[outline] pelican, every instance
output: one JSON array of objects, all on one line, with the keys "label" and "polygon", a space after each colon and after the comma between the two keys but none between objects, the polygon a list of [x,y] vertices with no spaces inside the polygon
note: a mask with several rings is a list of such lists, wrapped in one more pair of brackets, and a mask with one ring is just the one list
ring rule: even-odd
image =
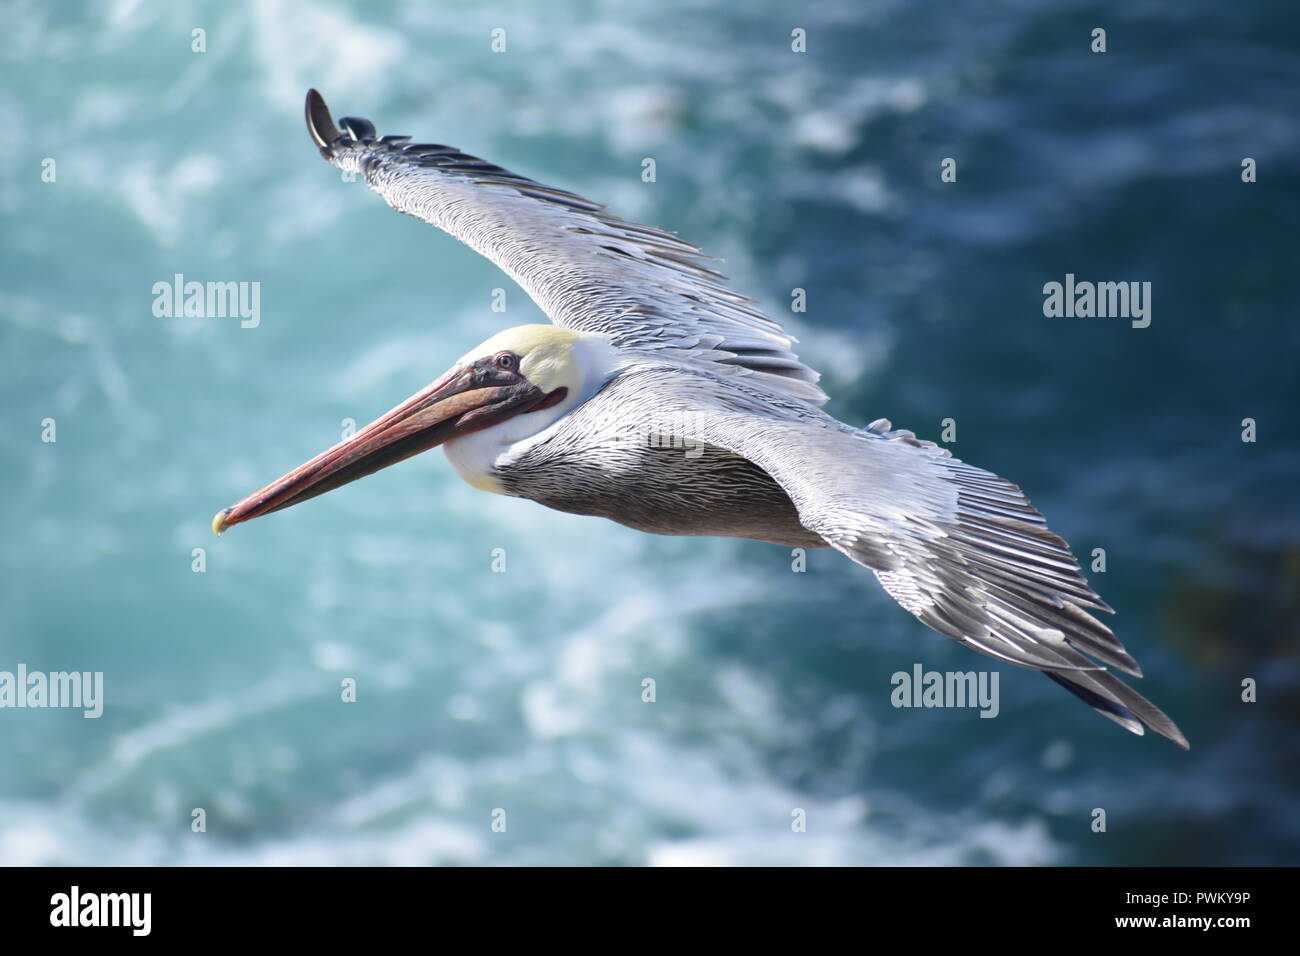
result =
[{"label": "pelican", "polygon": [[378,136],[370,121],[345,116],[337,127],[322,97],[312,89],[306,99],[307,130],[327,163],[363,178],[390,206],[440,228],[494,262],[531,296],[554,324],[508,328],[467,352],[443,375],[354,435],[214,516],[214,532],[307,500],[439,445],[461,477],[479,490],[529,499],[562,512],[603,517],[652,534],[738,537],[800,548],[830,547],[873,572],[887,593],[928,627],[998,661],[1039,670],[1102,714],[1139,736],[1147,727],[1186,749],[1189,743],[1171,719],[1107,668],[1141,677],[1136,661],[1091,610],[1113,611],[1087,583],[1074,556],[1017,486],[881,419],[860,429],[824,413],[819,376],[791,350],[795,340],[705,264],[700,249],[667,231],[626,221],[572,192],[547,186],[447,146],[411,143],[406,136]]}]

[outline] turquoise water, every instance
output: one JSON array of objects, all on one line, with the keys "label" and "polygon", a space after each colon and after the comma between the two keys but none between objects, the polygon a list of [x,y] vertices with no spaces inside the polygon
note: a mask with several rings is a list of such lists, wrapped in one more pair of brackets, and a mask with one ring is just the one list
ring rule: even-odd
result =
[{"label": "turquoise water", "polygon": [[[0,863],[870,864],[1295,863],[1300,849],[1300,545],[1296,222],[1300,222],[1300,19],[1293,4],[1006,3],[936,7],[899,2],[812,3],[792,21],[784,4],[367,4],[288,1],[252,4],[8,4],[0,89],[7,144],[0,165],[0,341],[4,426],[0,431],[0,669],[103,671],[105,712],[0,709]],[[386,132],[453,144],[697,241],[802,339],[800,354],[825,373],[833,413],[860,425],[883,415],[931,439],[954,417],[957,455],[1017,480],[1081,556],[1104,547],[1108,570],[1091,579],[1118,613],[1111,623],[1148,673],[1140,687],[1180,722],[1194,749],[1127,735],[1036,674],[1001,670],[1001,715],[890,707],[891,673],[993,666],[915,623],[859,567],[820,551],[795,575],[786,550],[739,541],[656,538],[469,489],[436,451],[303,506],[212,537],[210,516],[397,403],[494,330],[542,317],[492,265],[321,163],[300,118],[307,87]],[[1065,277],[1152,282],[1152,323],[1043,317],[1042,285]],[[260,320],[156,317],[153,284],[187,280],[260,282]],[[939,160],[958,159],[958,182],[939,183]],[[1088,52],[1094,26],[1108,29],[1108,53]],[[807,313],[789,314],[792,288],[807,289]],[[1243,678],[1259,682],[1258,703],[1239,702]],[[808,53],[790,52],[794,26],[808,30]],[[1240,182],[1245,156],[1258,161],[1258,183]],[[1089,830],[1096,807],[1108,811],[1107,833]],[[793,809],[807,811],[807,833],[791,833]],[[339,701],[344,678],[357,681],[356,703]],[[1258,441],[1240,441],[1245,417],[1257,420]],[[657,161],[656,183],[640,181],[645,156]],[[493,29],[506,30],[506,53],[490,52]]]}]

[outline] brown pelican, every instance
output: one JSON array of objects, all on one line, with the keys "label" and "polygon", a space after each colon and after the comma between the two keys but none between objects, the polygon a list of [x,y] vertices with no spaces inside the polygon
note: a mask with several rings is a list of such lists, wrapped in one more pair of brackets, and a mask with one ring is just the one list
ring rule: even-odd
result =
[{"label": "brown pelican", "polygon": [[1136,735],[1146,726],[1185,748],[1188,742],[1170,718],[1106,668],[1141,676],[1137,663],[1109,629],[1085,609],[1112,611],[1088,585],[1066,542],[1051,531],[1017,486],[881,419],[860,429],[825,414],[817,375],[790,350],[794,340],[704,263],[699,249],[662,230],[627,222],[569,191],[549,187],[447,146],[411,144],[405,136],[377,137],[370,121],[345,117],[337,128],[320,94],[307,93],[307,127],[322,156],[335,167],[361,175],[393,208],[432,223],[492,260],[526,290],[555,324],[510,328],[471,350],[435,381],[353,436],[215,516],[214,531],[294,505],[440,444],[462,478],[481,490],[527,498],[559,511],[604,517],[651,534],[745,537],[789,547],[833,547],[874,574],[897,602],[931,628],[998,660],[1040,671]]}]

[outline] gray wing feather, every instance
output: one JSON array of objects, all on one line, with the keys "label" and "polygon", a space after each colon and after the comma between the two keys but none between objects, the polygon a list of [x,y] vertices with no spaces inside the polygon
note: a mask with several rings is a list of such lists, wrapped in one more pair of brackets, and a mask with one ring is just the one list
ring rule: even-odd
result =
[{"label": "gray wing feather", "polygon": [[946,450],[878,420],[875,429],[854,429],[821,412],[761,391],[748,382],[704,382],[699,376],[680,374],[659,405],[664,414],[682,419],[678,429],[742,456],[763,468],[789,495],[804,526],[856,562],[873,570],[888,593],[928,626],[988,656],[1044,672],[1105,715],[1138,734],[1146,726],[1186,748],[1186,738],[1164,713],[1105,669],[1106,664],[1140,678],[1139,666],[1110,629],[1085,609],[1111,610],[1087,583],[1067,543],[1048,529],[1045,521],[1015,484],[956,459]]},{"label": "gray wing feather", "polygon": [[826,401],[815,373],[790,350],[795,340],[748,299],[726,287],[724,276],[703,264],[701,250],[666,231],[622,220],[599,205],[567,191],[549,187],[447,146],[406,143],[407,137],[376,137],[373,125],[363,119],[343,118],[337,130],[322,98],[310,90],[306,107],[308,130],[325,159],[340,169],[356,172],[395,209],[434,224],[490,259],[514,279],[558,326],[609,335],[615,346],[689,364],[707,363],[716,373],[756,378],[785,395],[816,406]]}]

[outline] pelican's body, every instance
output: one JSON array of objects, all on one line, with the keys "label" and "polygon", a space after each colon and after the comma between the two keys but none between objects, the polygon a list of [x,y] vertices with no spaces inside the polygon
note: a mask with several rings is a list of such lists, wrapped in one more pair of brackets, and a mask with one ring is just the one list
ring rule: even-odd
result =
[{"label": "pelican's body", "polygon": [[790,351],[794,340],[699,261],[699,250],[669,233],[623,221],[575,194],[547,187],[445,146],[408,145],[405,137],[377,137],[369,121],[344,118],[339,130],[314,90],[307,100],[308,129],[326,161],[359,175],[395,208],[436,225],[495,261],[533,297],[555,324],[509,328],[466,354],[447,373],[349,439],[216,516],[215,531],[305,500],[439,444],[460,476],[480,490],[530,499],[555,510],[607,518],[648,534],[736,536],[792,547],[832,547],[874,572],[888,593],[925,624],[988,656],[1042,672],[1135,734],[1149,727],[1184,747],[1187,742],[1170,718],[1106,669],[1106,664],[1140,677],[1135,660],[1088,609],[1110,610],[1083,578],[1074,557],[1016,486],[882,420],[860,429],[825,414],[817,375]]},{"label": "pelican's body", "polygon": [[[803,526],[788,495],[764,470],[743,457],[694,437],[690,431],[674,422],[674,411],[664,407],[663,397],[679,385],[682,373],[650,365],[635,365],[614,376],[596,395],[530,438],[502,447],[483,431],[444,444],[445,452],[463,478],[478,487],[532,500],[559,511],[607,518],[646,533],[750,538],[793,547],[826,547],[823,539]],[[462,449],[465,445],[476,446],[470,455]]]}]

